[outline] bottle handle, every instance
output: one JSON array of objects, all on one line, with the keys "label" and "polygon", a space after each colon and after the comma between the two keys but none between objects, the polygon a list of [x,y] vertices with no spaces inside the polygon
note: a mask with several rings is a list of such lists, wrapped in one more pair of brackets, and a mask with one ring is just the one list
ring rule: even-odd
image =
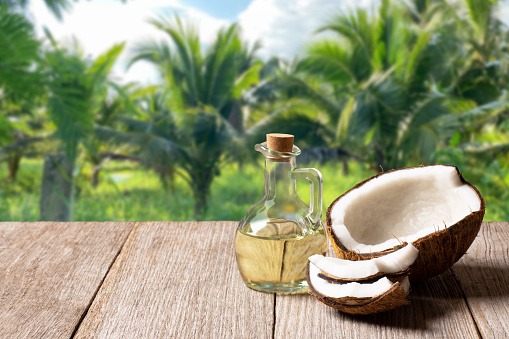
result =
[{"label": "bottle handle", "polygon": [[323,181],[321,173],[317,169],[311,168],[299,168],[293,170],[292,173],[295,179],[307,179],[310,183],[310,205],[308,217],[312,220],[313,224],[317,227],[320,225],[322,213],[323,186]]}]

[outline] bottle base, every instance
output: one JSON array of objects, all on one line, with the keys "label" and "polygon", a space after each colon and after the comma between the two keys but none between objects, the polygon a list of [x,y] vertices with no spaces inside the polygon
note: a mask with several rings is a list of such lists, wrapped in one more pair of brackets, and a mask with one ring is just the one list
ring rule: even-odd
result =
[{"label": "bottle base", "polygon": [[309,292],[307,282],[308,281],[304,280],[299,282],[289,284],[273,283],[262,283],[244,282],[247,287],[256,291],[265,293],[288,294],[308,294]]}]

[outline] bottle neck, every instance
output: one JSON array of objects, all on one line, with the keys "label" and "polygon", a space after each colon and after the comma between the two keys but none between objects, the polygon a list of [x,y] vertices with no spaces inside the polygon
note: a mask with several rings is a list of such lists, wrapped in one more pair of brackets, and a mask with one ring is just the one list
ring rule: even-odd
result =
[{"label": "bottle neck", "polygon": [[273,199],[277,197],[284,198],[296,196],[296,183],[294,178],[292,178],[292,172],[295,168],[295,158],[290,158],[283,160],[266,157],[265,166],[265,194],[267,199]]}]

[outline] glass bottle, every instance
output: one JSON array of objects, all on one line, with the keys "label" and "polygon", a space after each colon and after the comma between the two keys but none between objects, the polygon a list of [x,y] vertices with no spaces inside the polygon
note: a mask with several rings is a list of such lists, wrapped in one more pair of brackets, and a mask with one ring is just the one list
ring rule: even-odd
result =
[{"label": "glass bottle", "polygon": [[[317,254],[325,254],[327,245],[326,235],[321,223],[322,207],[322,178],[319,171],[311,168],[297,169],[295,159],[300,153],[300,149],[293,145],[293,136],[285,134],[267,134],[267,143],[257,144],[254,148],[265,156],[265,195],[259,202],[252,206],[237,227],[235,238],[235,248],[238,267],[245,284],[250,288],[261,292],[286,294],[307,292],[306,272],[309,255]],[[307,179],[310,183],[311,198],[309,206],[300,200],[296,192],[296,179]]]}]

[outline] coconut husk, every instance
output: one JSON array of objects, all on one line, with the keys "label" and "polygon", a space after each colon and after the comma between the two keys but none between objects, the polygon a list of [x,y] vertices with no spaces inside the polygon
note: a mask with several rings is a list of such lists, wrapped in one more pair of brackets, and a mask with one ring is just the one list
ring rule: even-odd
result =
[{"label": "coconut husk", "polygon": [[307,277],[308,285],[309,289],[314,296],[323,303],[340,311],[346,313],[360,315],[365,315],[379,313],[391,310],[400,306],[406,305],[410,303],[406,297],[408,295],[399,281],[395,283],[385,292],[373,297],[362,297],[364,298],[349,297],[335,298],[324,295],[317,291],[312,284],[309,273],[309,266],[308,264]]},{"label": "coconut husk", "polygon": [[[461,220],[445,229],[436,231],[411,243],[419,250],[419,254],[414,264],[410,266],[411,270],[410,281],[421,281],[443,273],[448,269],[464,255],[474,240],[479,231],[485,212],[486,204],[482,196],[476,187],[464,180],[458,168],[454,166],[449,166],[455,168],[462,183],[467,185],[474,190],[480,200],[480,210],[471,213]],[[332,228],[331,211],[335,204],[350,192],[360,187],[370,181],[385,174],[406,169],[417,168],[419,167],[409,167],[389,171],[381,173],[359,183],[332,202],[326,212],[326,229],[333,248],[339,258],[350,260],[365,260],[385,255],[394,252],[407,244],[406,242],[379,252],[361,253],[353,251],[342,244],[336,236]]]}]

